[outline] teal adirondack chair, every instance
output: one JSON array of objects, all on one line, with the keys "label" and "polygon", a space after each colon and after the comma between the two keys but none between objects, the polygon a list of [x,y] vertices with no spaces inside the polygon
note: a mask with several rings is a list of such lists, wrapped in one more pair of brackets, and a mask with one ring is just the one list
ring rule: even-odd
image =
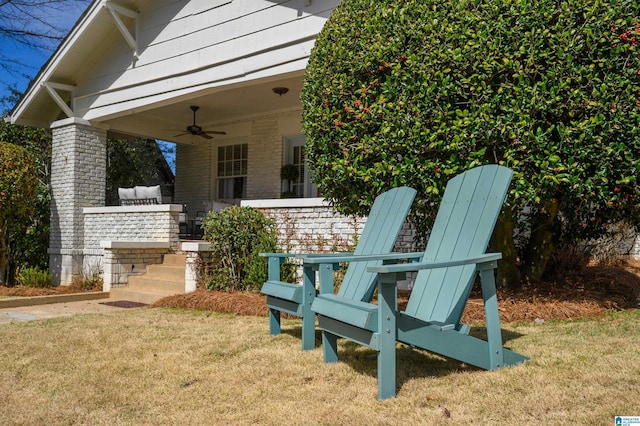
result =
[{"label": "teal adirondack chair", "polygon": [[[318,265],[309,265],[303,268],[303,284],[295,284],[280,281],[280,267],[287,257],[309,258],[315,256],[310,254],[261,253],[261,255],[268,258],[268,279],[261,288],[261,293],[266,294],[270,321],[270,334],[276,335],[281,332],[280,313],[285,312],[302,318],[302,349],[306,350],[315,348],[315,315],[310,309],[317,292],[315,276],[317,272],[325,286],[322,291],[333,293],[333,267],[339,262],[347,262],[354,256],[391,252],[417,192],[409,187],[398,187],[390,190],[378,196],[373,205],[355,249],[353,253],[325,254],[321,257],[330,257],[337,262],[324,268],[318,268]],[[376,260],[369,262],[357,262],[350,265],[345,274],[345,279],[338,293],[341,297],[361,301],[370,301],[375,289],[377,274],[365,270],[369,266],[374,266],[382,263]]]},{"label": "teal adirondack chair", "polygon": [[[421,348],[489,370],[523,362],[529,358],[503,348],[497,305],[494,271],[502,254],[485,252],[510,183],[512,171],[502,166],[490,165],[475,168],[455,177],[449,181],[421,262],[367,267],[367,271],[378,273],[378,305],[358,302],[331,294],[318,294],[311,308],[318,316],[319,327],[322,331],[325,362],[337,362],[337,338],[343,337],[378,351],[378,400],[394,397],[396,392],[396,340],[417,348]],[[469,327],[459,323],[477,273],[480,275],[486,320],[487,341],[468,335]],[[418,271],[405,312],[397,312],[397,281],[405,278],[405,272]],[[331,259],[307,259],[323,266],[330,264]]]}]

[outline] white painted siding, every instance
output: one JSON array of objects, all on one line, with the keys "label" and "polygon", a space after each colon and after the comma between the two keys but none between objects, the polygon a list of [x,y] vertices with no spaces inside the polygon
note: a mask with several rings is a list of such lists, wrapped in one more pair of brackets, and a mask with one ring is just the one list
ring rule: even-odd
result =
[{"label": "white painted siding", "polygon": [[[139,58],[135,60],[132,52],[122,37],[108,52],[102,51],[92,64],[90,76],[77,87],[75,103],[76,113],[90,119],[122,112],[123,108],[139,108],[148,103],[174,98],[176,95],[225,85],[304,69],[316,36],[339,1],[335,0],[316,0],[306,7],[303,0],[259,0],[173,1],[145,1],[139,6],[138,31]],[[131,29],[136,26],[130,22]]]}]

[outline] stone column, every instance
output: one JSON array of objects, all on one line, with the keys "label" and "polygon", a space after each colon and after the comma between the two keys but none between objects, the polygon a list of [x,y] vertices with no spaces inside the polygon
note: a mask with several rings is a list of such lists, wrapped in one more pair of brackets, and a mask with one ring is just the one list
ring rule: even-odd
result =
[{"label": "stone column", "polygon": [[84,240],[83,208],[104,206],[106,187],[106,152],[107,130],[103,127],[98,127],[83,119],[71,118],[55,122],[51,125],[53,134],[52,149],[51,188],[51,219],[49,257],[49,266],[54,285],[70,285],[74,276],[82,275]]}]

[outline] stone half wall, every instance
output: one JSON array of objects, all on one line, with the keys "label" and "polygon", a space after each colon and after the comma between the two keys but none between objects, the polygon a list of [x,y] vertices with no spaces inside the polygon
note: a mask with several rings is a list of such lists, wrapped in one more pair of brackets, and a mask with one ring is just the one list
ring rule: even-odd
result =
[{"label": "stone half wall", "polygon": [[143,272],[147,264],[162,263],[162,253],[179,250],[179,215],[183,206],[173,204],[147,205],[84,208],[84,244],[83,273],[92,274],[102,270],[107,289],[112,285],[125,284],[127,275]]},{"label": "stone half wall", "polygon": [[151,205],[84,208],[84,250],[93,250],[101,248],[100,241],[126,241],[131,242],[168,241],[172,250],[178,250],[178,236],[180,205],[166,204],[162,205]]},{"label": "stone half wall", "polygon": [[[254,207],[275,221],[278,227],[279,239],[279,244],[285,251],[317,253],[329,252],[352,251],[363,228],[367,217],[344,216],[331,209],[325,201],[320,198],[305,198],[300,199],[256,200],[242,202],[242,206]],[[409,224],[405,223],[401,231],[393,251],[404,252],[412,251],[413,232]]]},{"label": "stone half wall", "polygon": [[[252,207],[259,210],[268,217],[272,218],[277,223],[279,238],[279,245],[285,252],[296,253],[311,253],[348,252],[353,251],[357,241],[357,237],[362,231],[367,218],[344,216],[336,212],[322,198],[304,198],[300,199],[249,200],[242,202],[242,206]],[[394,247],[394,252],[413,252],[413,239],[414,233],[409,223],[405,222]],[[412,285],[412,276],[405,281],[399,282],[399,289],[410,289]],[[300,269],[297,276],[302,276]]]}]

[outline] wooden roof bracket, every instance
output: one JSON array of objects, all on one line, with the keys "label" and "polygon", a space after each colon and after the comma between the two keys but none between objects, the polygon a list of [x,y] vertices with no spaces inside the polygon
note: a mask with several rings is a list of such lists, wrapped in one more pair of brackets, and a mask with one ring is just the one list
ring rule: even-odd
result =
[{"label": "wooden roof bracket", "polygon": [[74,111],[72,109],[62,98],[58,93],[57,90],[60,90],[69,92],[72,94],[71,99],[73,99],[73,93],[75,86],[71,85],[52,82],[43,82],[42,85],[44,87],[55,102],[67,116],[69,118],[75,117]]},{"label": "wooden roof bracket", "polygon": [[[135,58],[138,58],[137,29],[137,20],[139,13],[135,11],[114,3],[110,0],[106,0],[103,5],[108,9],[116,25],[124,39],[133,51]],[[135,29],[133,35],[122,20],[122,16],[134,19],[135,23]]]}]

